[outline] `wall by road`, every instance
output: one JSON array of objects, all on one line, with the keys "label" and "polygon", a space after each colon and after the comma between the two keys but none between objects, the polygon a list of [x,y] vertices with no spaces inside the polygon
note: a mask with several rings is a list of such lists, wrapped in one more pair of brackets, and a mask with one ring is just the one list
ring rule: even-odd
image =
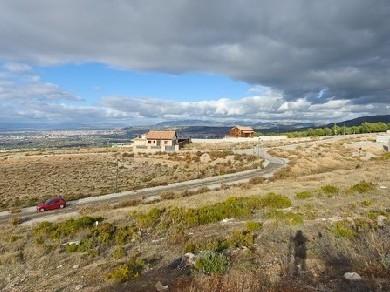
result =
[{"label": "wall by road", "polygon": [[200,139],[192,138],[191,141],[193,143],[206,143],[210,144],[227,143],[251,142],[255,143],[259,141],[271,141],[284,140],[288,138],[287,136],[260,136],[256,137],[247,137],[249,138],[243,137],[226,137],[218,139]]}]

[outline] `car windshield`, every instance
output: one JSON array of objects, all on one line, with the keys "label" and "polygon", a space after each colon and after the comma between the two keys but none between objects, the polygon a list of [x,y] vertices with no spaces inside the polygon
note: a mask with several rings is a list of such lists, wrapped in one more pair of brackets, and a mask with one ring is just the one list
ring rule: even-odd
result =
[{"label": "car windshield", "polygon": [[55,197],[54,199],[50,199],[45,202],[47,204],[52,204],[57,200]]}]

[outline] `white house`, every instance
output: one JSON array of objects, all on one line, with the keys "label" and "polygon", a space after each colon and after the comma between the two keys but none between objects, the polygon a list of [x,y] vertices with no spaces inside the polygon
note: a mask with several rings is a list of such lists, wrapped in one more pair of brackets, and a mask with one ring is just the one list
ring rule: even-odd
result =
[{"label": "white house", "polygon": [[176,130],[151,130],[145,134],[144,134],[139,137],[133,139],[133,150],[135,153],[140,152],[173,152],[179,150],[179,145]]}]

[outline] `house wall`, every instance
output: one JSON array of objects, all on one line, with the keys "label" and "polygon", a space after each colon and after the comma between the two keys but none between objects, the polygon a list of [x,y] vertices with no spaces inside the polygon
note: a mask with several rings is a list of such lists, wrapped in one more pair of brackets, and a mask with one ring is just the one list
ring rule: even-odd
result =
[{"label": "house wall", "polygon": [[254,136],[254,132],[246,133],[248,132],[241,132],[241,137],[253,137]]},{"label": "house wall", "polygon": [[241,134],[240,130],[236,128],[233,128],[229,130],[229,136],[238,137],[242,136],[241,135]]},{"label": "house wall", "polygon": [[142,140],[135,140],[133,144],[133,149],[134,153],[147,153],[171,151],[177,151],[179,150],[179,146],[176,142],[178,141],[174,140],[149,140],[146,139]]},{"label": "house wall", "polygon": [[229,130],[229,136],[236,137],[252,137],[254,136],[254,132],[248,133],[246,133],[237,128],[233,128]]}]

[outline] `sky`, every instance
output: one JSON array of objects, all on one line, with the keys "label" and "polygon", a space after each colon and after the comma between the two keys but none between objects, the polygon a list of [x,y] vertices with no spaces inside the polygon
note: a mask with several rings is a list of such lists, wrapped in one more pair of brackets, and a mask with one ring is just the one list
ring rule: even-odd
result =
[{"label": "sky", "polygon": [[163,1],[141,0],[33,0],[0,0],[0,128],[22,125],[33,128],[44,125],[95,126],[103,127],[145,125],[163,121],[193,119],[224,122],[245,120],[251,122],[304,122],[325,123],[345,120],[360,116],[390,114],[390,0],[320,0],[171,0]]}]

